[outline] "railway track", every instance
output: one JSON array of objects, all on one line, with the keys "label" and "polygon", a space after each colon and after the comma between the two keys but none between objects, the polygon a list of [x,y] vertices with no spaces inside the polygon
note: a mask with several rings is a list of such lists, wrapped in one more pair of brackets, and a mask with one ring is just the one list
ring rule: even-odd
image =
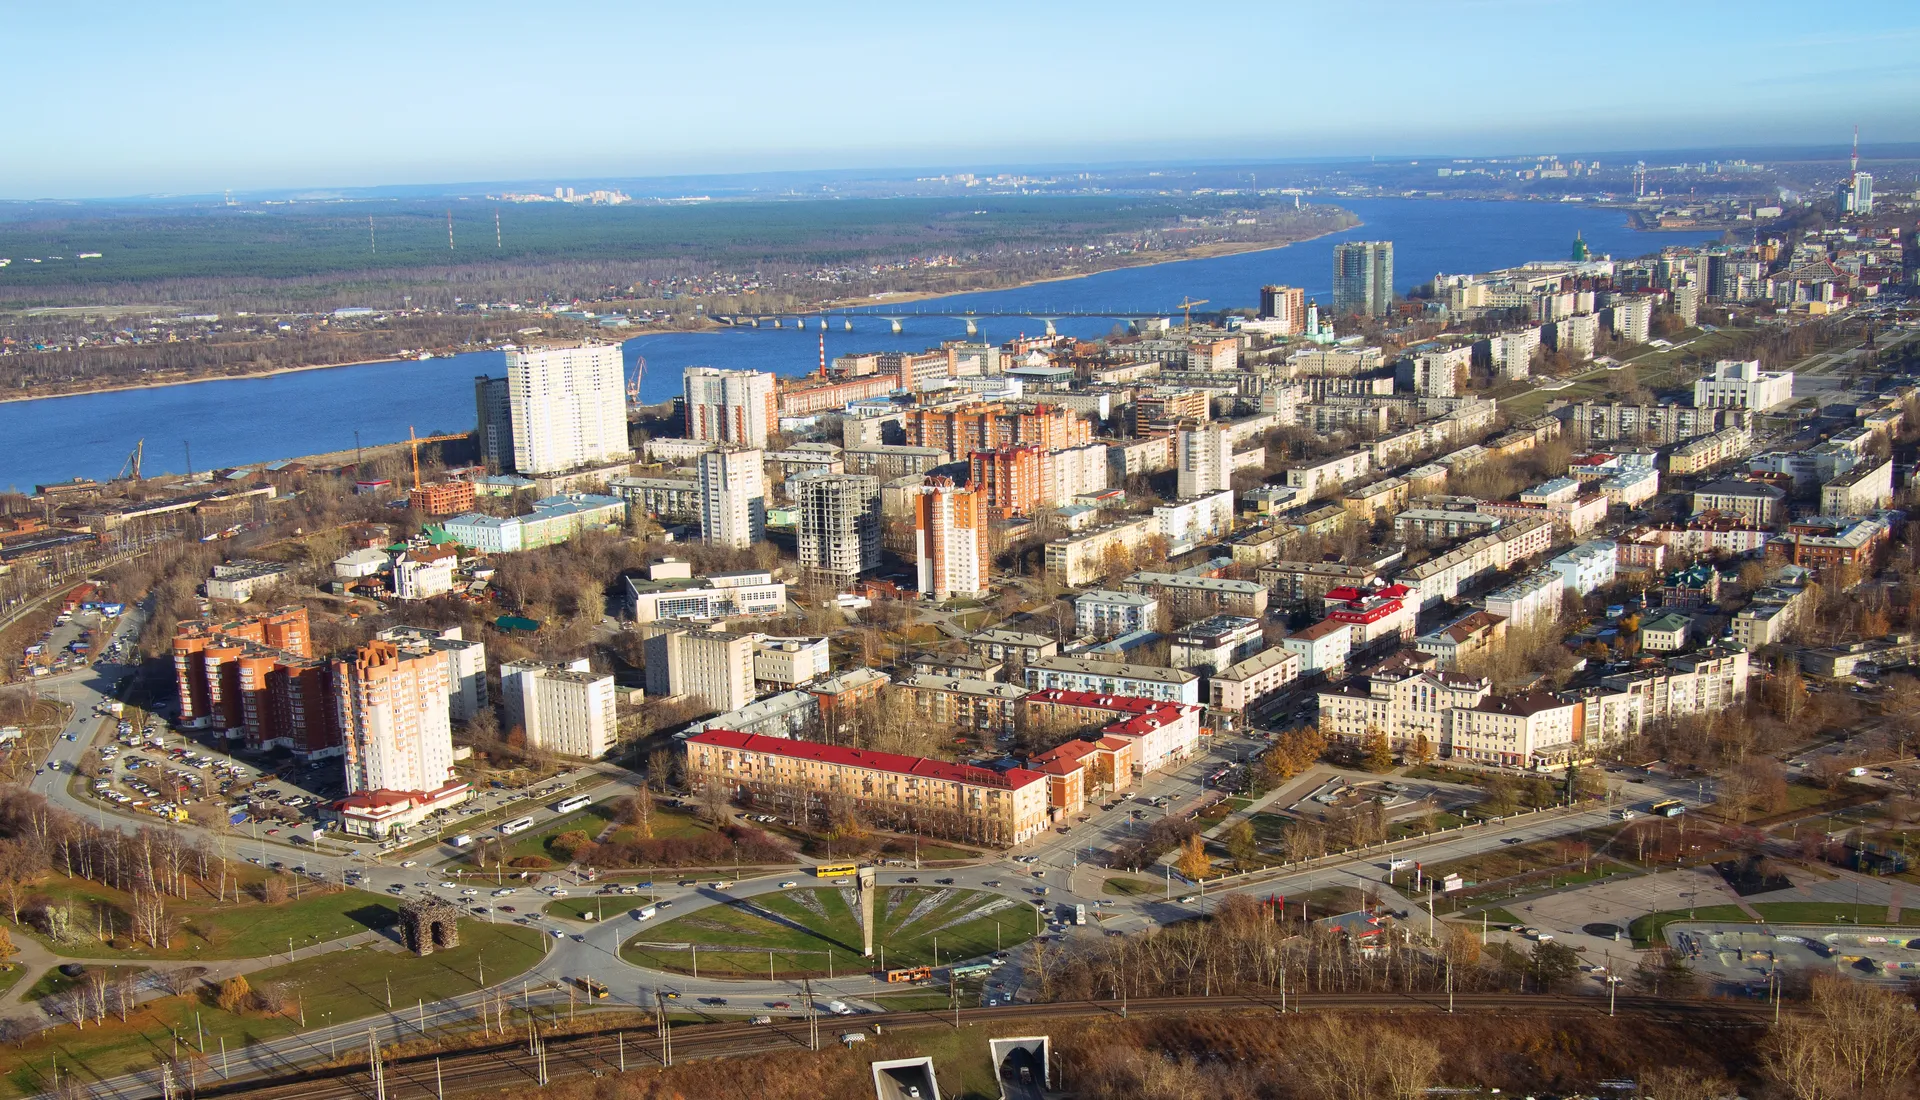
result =
[{"label": "railway track", "polygon": [[[535,1088],[540,1084],[537,1060],[523,1040],[435,1055],[398,1056],[384,1062],[385,1094],[390,1100],[404,1100]],[[610,1075],[626,1070],[660,1067],[660,1042],[651,1027],[558,1036],[544,1040],[548,1081]],[[680,1025],[670,1038],[674,1062],[809,1049],[806,1020],[786,1018],[771,1026],[728,1023]],[[200,1087],[195,1096],[246,1098],[250,1100],[375,1100],[376,1090],[364,1062],[356,1066],[323,1068],[295,1076]],[[1770,1010],[1765,1005],[1629,997],[1617,1000],[1619,1014],[1677,1022],[1745,1027],[1764,1022]],[[1606,1004],[1594,998],[1481,993],[1455,995],[1454,1010],[1479,1014],[1590,1018],[1607,1014]],[[1288,1011],[1366,1011],[1391,1014],[1445,1014],[1449,1008],[1446,994],[1313,994],[1287,999]],[[962,1025],[1024,1024],[1065,1018],[1122,1017],[1118,1001],[1014,1005],[960,1010]],[[1126,1017],[1212,1012],[1279,1013],[1278,997],[1163,997],[1127,1001]],[[848,1030],[869,1030],[876,1025],[886,1031],[955,1026],[951,1012],[917,1011],[819,1019],[820,1041],[824,1047]]]}]

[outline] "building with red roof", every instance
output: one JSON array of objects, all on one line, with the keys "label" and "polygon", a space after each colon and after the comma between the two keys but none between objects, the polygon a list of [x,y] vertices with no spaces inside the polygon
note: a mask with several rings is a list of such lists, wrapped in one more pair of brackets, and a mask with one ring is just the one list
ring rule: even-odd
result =
[{"label": "building with red roof", "polygon": [[830,800],[844,798],[869,819],[894,827],[1002,847],[1028,840],[1048,827],[1047,776],[1036,770],[1013,768],[1002,771],[917,757],[723,730],[707,730],[684,740],[687,771],[693,786],[719,784],[731,798],[755,798],[800,793],[826,810]]},{"label": "building with red roof", "polygon": [[1152,699],[1050,688],[1032,692],[1021,703],[1029,728],[1087,730],[1097,729],[1103,738],[1116,738],[1132,743],[1131,774],[1138,775],[1190,759],[1203,732],[1201,718],[1204,708],[1199,705]]}]

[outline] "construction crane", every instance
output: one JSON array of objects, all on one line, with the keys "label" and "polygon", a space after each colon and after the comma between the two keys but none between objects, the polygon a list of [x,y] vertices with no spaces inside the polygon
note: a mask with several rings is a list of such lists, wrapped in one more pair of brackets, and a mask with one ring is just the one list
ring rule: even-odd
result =
[{"label": "construction crane", "polygon": [[144,447],[144,438],[140,438],[115,479],[127,477],[130,471],[133,481],[139,481],[143,478],[141,471]]},{"label": "construction crane", "polygon": [[1185,312],[1184,328],[1191,329],[1191,311],[1194,306],[1209,304],[1209,300],[1196,300],[1183,296],[1182,302],[1178,303],[1176,308],[1182,308]]},{"label": "construction crane", "polygon": [[416,437],[413,426],[409,425],[409,441],[411,446],[413,475],[413,487],[416,491],[421,488],[419,453],[418,449],[421,444],[459,439],[467,439],[470,433],[458,433],[437,435],[426,437]]}]

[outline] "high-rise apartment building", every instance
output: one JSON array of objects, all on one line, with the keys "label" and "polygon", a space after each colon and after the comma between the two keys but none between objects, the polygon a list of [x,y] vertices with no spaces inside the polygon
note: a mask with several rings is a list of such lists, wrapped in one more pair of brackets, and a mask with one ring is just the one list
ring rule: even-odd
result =
[{"label": "high-rise apartment building", "polygon": [[700,703],[708,713],[726,713],[740,708],[755,699],[755,639],[752,635],[674,626],[649,637],[645,643],[646,692],[651,696],[683,696]]},{"label": "high-rise apartment building", "polygon": [[311,657],[307,610],[293,605],[264,614],[222,623],[191,621],[178,624],[172,644],[182,725],[219,730],[254,751],[285,747],[305,761],[340,754],[341,739],[332,699],[332,678],[328,662]]},{"label": "high-rise apartment building", "polygon": [[691,439],[730,443],[748,447],[766,448],[769,432],[778,424],[774,379],[770,373],[744,370],[726,370],[709,367],[689,367],[684,374],[684,392],[687,435]]},{"label": "high-rise apartment building", "polygon": [[1031,515],[1044,498],[1046,487],[1051,480],[1049,468],[1051,455],[1039,445],[1023,445],[974,452],[969,457],[969,485],[996,518]]},{"label": "high-rise apartment building", "polygon": [[1233,454],[1231,433],[1224,425],[1208,424],[1195,428],[1181,428],[1176,435],[1177,495],[1183,500],[1231,489]]},{"label": "high-rise apartment building", "polygon": [[501,377],[477,376],[474,381],[477,419],[476,440],[481,464],[491,471],[513,472],[515,460],[512,421],[512,406],[507,378]]},{"label": "high-rise apartment building", "polygon": [[449,676],[445,658],[429,652],[403,653],[394,643],[375,640],[359,648],[352,658],[333,662],[336,700],[346,755],[346,792],[377,791],[432,793],[453,782]]},{"label": "high-rise apartment building", "polygon": [[1333,309],[1337,315],[1387,316],[1393,300],[1393,244],[1389,241],[1355,241],[1338,243],[1334,247]]},{"label": "high-rise apartment building", "polygon": [[702,538],[706,543],[742,549],[764,540],[766,516],[762,451],[757,449],[723,449],[703,453],[698,460],[697,474],[701,495]]},{"label": "high-rise apartment building", "polygon": [[622,351],[618,345],[582,344],[525,347],[507,352],[507,378],[515,471],[534,477],[632,458],[627,430]]},{"label": "high-rise apartment building", "polygon": [[468,722],[489,705],[489,696],[485,642],[464,639],[462,626],[440,629],[402,625],[381,630],[376,636],[379,640],[393,643],[404,652],[437,654],[446,661],[449,680],[449,706],[451,718],[457,722]]},{"label": "high-rise apartment building", "polygon": [[593,674],[585,657],[567,664],[549,664],[536,661],[513,661],[500,667],[508,728],[521,728],[527,745],[567,756],[595,759],[605,754],[617,731],[615,686],[611,674]]},{"label": "high-rise apartment building", "polygon": [[954,457],[1016,445],[1035,444],[1050,451],[1083,445],[1091,441],[1091,427],[1083,417],[1062,406],[1039,404],[1026,407],[983,402],[954,409],[917,409],[904,414],[903,425],[909,445],[937,448]]},{"label": "high-rise apartment building", "polygon": [[977,491],[955,487],[950,479],[934,477],[914,489],[915,549],[918,588],[921,593],[936,600],[986,595],[988,588],[987,512]]},{"label": "high-rise apartment building", "polygon": [[799,479],[796,488],[800,509],[798,556],[801,567],[813,575],[835,583],[844,583],[880,565],[880,540],[879,479],[869,475],[847,474],[814,474]]},{"label": "high-rise apartment building", "polygon": [[1305,332],[1306,320],[1306,308],[1303,288],[1280,285],[1262,286],[1260,312],[1261,319],[1278,322],[1278,335],[1299,335]]}]

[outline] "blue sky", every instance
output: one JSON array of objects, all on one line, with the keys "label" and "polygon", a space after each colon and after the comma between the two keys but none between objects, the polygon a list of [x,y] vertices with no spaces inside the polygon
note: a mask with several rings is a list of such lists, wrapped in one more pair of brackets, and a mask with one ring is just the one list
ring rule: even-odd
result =
[{"label": "blue sky", "polygon": [[5,9],[8,156],[0,157],[0,198],[22,198],[789,169],[1238,157],[1592,150],[1846,140],[1857,121],[1869,142],[1918,139],[1920,4],[1858,0],[1837,8],[1769,0],[1581,3],[1552,0],[1349,0],[1178,5],[1133,2],[805,3],[596,4],[355,2],[24,4]]}]

